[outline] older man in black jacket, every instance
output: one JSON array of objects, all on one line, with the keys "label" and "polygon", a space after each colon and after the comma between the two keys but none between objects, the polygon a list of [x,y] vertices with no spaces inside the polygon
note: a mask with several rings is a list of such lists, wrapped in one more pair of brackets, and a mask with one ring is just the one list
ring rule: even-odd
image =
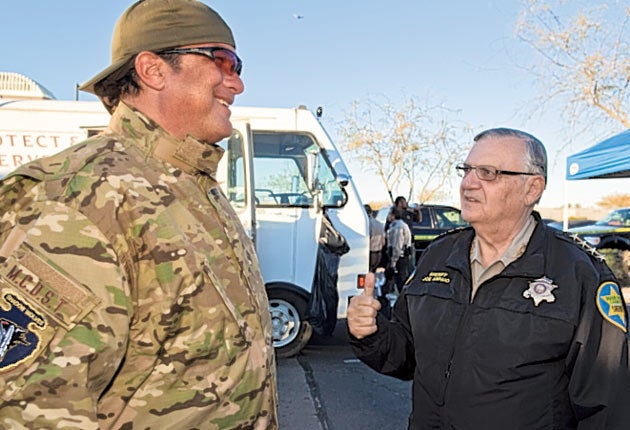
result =
[{"label": "older man in black jacket", "polygon": [[367,294],[353,298],[348,310],[348,324],[354,350],[359,358],[377,371],[404,379],[413,379],[413,410],[409,420],[411,429],[610,429],[625,428],[613,419],[613,407],[628,377],[627,319],[621,291],[613,274],[595,251],[561,232],[547,228],[533,209],[546,185],[546,153],[541,141],[526,133],[510,129],[491,129],[479,134],[466,162],[456,167],[463,177],[460,188],[462,215],[472,227],[446,234],[432,243],[422,255],[413,277],[396,304],[391,322],[376,316],[380,304]]}]

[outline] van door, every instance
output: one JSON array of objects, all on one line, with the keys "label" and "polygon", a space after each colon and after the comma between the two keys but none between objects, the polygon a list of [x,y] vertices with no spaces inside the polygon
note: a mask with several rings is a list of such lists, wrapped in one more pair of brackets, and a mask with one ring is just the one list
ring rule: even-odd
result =
[{"label": "van door", "polygon": [[253,165],[252,164],[253,157],[251,131],[249,124],[245,122],[235,122],[233,132],[230,138],[222,140],[219,145],[226,151],[218,166],[217,178],[226,196],[239,218],[248,236],[256,243],[257,239],[255,206]]},{"label": "van door", "polygon": [[309,151],[316,146],[310,135],[294,132],[257,131],[253,131],[254,176],[257,231],[257,252],[265,284],[282,283],[298,287],[307,292],[311,290],[317,258],[318,240],[322,215],[310,190],[308,177]]}]

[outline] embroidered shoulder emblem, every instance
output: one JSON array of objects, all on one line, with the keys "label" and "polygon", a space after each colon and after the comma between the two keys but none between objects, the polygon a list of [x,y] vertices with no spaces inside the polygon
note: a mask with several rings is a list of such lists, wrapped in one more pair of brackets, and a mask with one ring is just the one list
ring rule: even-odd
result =
[{"label": "embroidered shoulder emblem", "polygon": [[543,301],[550,303],[554,302],[556,298],[551,292],[555,289],[559,287],[554,284],[552,280],[546,277],[543,277],[532,281],[529,284],[529,288],[523,292],[523,298],[532,298],[536,307]]},{"label": "embroidered shoulder emblem", "polygon": [[0,299],[0,373],[4,370],[12,368],[34,355],[40,347],[41,338],[39,333],[47,326],[46,318],[17,295],[9,293],[4,293]]},{"label": "embroidered shoulder emblem", "polygon": [[619,286],[614,282],[608,281],[601,284],[597,290],[596,301],[598,309],[604,319],[611,323],[625,332],[627,332],[627,324],[625,310],[625,305],[619,290]]}]

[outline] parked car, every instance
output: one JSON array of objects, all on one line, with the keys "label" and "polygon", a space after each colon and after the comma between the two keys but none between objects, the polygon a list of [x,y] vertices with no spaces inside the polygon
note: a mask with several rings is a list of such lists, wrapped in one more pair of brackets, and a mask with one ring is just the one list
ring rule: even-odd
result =
[{"label": "parked car", "polygon": [[630,250],[630,207],[628,208],[623,208],[612,211],[607,216],[591,225],[573,228],[571,228],[567,231],[578,235],[596,249],[607,248],[615,249]]},{"label": "parked car", "polygon": [[[594,224],[596,223],[596,220],[584,219],[569,219],[568,222],[568,230],[577,227],[581,227]],[[563,221],[550,220],[545,223],[550,227],[559,230],[563,230]]]},{"label": "parked car", "polygon": [[[412,231],[417,259],[431,241],[441,234],[448,231],[456,228],[469,226],[461,217],[460,209],[449,206],[441,205],[420,205],[411,208],[420,212],[419,221],[413,223]],[[392,207],[384,207],[379,210],[376,217],[378,220],[385,224],[387,216]]]},{"label": "parked car", "polygon": [[[570,233],[576,234],[595,248],[605,258],[606,262],[610,268],[615,274],[621,286],[625,288],[630,288],[630,207],[614,210],[601,220],[591,225],[569,229]],[[628,293],[626,292],[625,300],[628,300]]]}]

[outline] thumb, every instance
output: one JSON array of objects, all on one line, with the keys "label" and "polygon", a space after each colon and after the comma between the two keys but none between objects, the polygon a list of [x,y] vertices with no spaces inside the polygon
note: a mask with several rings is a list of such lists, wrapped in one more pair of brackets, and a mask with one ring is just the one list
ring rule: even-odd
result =
[{"label": "thumb", "polygon": [[374,296],[375,278],[374,273],[370,272],[368,272],[365,277],[365,279],[364,290],[363,295],[367,296],[372,297]]}]

